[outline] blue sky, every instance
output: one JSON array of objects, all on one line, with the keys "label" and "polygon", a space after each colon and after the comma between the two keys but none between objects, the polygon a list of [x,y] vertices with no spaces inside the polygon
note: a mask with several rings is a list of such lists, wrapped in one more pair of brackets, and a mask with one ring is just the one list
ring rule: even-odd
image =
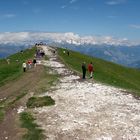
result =
[{"label": "blue sky", "polygon": [[0,32],[13,32],[32,31],[37,32],[35,31],[46,32],[73,32],[82,35],[110,36],[121,38],[127,38],[131,40],[140,40],[140,0],[0,0]]}]

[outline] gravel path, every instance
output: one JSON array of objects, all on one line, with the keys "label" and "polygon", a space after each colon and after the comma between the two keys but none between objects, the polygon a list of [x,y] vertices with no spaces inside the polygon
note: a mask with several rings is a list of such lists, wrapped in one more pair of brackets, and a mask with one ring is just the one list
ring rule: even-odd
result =
[{"label": "gravel path", "polygon": [[140,100],[135,99],[134,97],[129,94],[126,94],[125,90],[120,89],[94,82],[86,80],[79,80],[81,77],[74,75],[72,71],[68,70],[62,63],[58,61],[57,56],[52,53],[51,48],[43,46],[43,48],[49,57],[49,61],[43,61],[43,64],[52,68],[55,73],[61,74],[60,81],[55,88],[56,89],[41,95],[43,96],[48,95],[52,97],[56,102],[55,106],[38,108],[34,109],[34,113],[37,119],[37,123],[44,129],[44,133],[46,136],[46,140],[140,140]]}]

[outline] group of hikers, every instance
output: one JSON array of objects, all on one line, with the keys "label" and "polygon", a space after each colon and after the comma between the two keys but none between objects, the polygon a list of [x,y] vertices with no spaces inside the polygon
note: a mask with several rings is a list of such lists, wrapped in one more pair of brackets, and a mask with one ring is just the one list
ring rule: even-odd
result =
[{"label": "group of hikers", "polygon": [[[28,60],[27,62],[23,62],[22,66],[23,68],[23,72],[26,72],[26,70],[32,68],[32,67],[36,67],[37,62],[36,59],[36,58],[40,58],[44,56],[45,54],[43,50],[39,48],[36,50],[35,56],[33,60]],[[83,62],[81,68],[82,66],[82,75],[83,73],[82,78],[83,79],[87,78],[86,77],[86,73],[87,69],[89,73],[89,78],[93,78],[93,74],[94,70],[92,62],[89,63],[87,67],[85,62]],[[69,56],[69,51],[67,51],[67,55]],[[55,50],[52,52],[55,53]],[[62,52],[65,53],[65,51]]]},{"label": "group of hikers", "polygon": [[87,69],[89,73],[89,78],[93,78],[93,74],[94,70],[92,62],[88,64],[87,68],[86,65],[86,63],[84,61],[82,64],[82,72],[83,74],[82,79],[85,79],[86,77],[86,73]]},{"label": "group of hikers", "polygon": [[[90,79],[93,78],[93,74],[94,70],[93,64],[94,63],[90,62],[87,67],[85,62],[83,62],[81,68],[82,66],[82,79],[86,79],[86,73],[87,69],[89,73],[89,77]],[[63,50],[63,53],[68,55],[69,56],[70,54],[69,50],[66,49],[66,50],[67,51]]]},{"label": "group of hikers", "polygon": [[33,60],[30,59],[24,62],[23,62],[22,66],[23,70],[23,72],[27,72],[25,71],[32,68],[32,67],[36,67],[37,61],[36,59],[40,59],[40,58],[44,57],[45,54],[43,50],[38,47],[36,50],[36,52]]},{"label": "group of hikers", "polygon": [[37,62],[35,57],[33,60],[30,59],[26,62],[27,61],[23,62],[22,66],[23,68],[23,72],[26,72],[27,69],[31,69],[32,67],[36,67],[36,64]]}]

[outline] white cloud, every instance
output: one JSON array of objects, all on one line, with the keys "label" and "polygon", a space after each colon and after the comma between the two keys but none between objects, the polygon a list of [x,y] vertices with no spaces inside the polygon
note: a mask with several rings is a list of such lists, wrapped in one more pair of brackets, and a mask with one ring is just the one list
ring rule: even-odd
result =
[{"label": "white cloud", "polygon": [[69,3],[71,4],[77,2],[79,0],[71,0]]},{"label": "white cloud", "polygon": [[122,4],[127,2],[127,0],[109,0],[111,1],[107,1],[106,4],[111,5],[115,5]]},{"label": "white cloud", "polygon": [[71,33],[73,32],[63,33],[56,33],[38,32],[20,32],[16,33],[7,32],[3,33],[0,33],[0,44],[7,44],[9,43],[18,45],[20,44],[24,45],[28,44],[32,44],[39,41],[48,42],[46,41],[52,42],[65,43],[63,42],[72,43],[77,45],[84,44],[95,44],[100,45],[104,44],[113,45],[126,45],[130,46],[132,45],[136,45],[136,43],[132,42],[125,38],[121,39],[117,39],[110,36],[81,36],[77,34]]},{"label": "white cloud", "polygon": [[[79,0],[70,0],[69,3],[65,4],[67,5],[63,5],[59,8],[65,9],[64,8],[68,7],[78,1]],[[74,7],[70,7],[75,10],[80,9],[76,7],[77,8]]]},{"label": "white cloud", "polygon": [[108,1],[107,4],[110,5],[116,5],[118,3],[114,1]]},{"label": "white cloud", "polygon": [[62,5],[61,8],[63,9],[67,7],[66,5]]},{"label": "white cloud", "polygon": [[130,24],[132,25],[129,25],[131,28],[140,29],[140,25]]}]

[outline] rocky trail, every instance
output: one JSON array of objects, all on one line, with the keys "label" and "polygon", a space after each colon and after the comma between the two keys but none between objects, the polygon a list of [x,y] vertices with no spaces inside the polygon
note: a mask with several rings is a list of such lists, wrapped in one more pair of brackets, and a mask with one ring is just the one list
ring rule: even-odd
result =
[{"label": "rocky trail", "polygon": [[47,61],[42,61],[42,64],[52,68],[52,72],[57,73],[61,75],[59,81],[60,82],[49,91],[40,95],[40,96],[44,96],[48,95],[52,97],[55,101],[55,105],[48,107],[43,107],[32,109],[35,116],[37,124],[39,124],[44,131],[44,135],[46,136],[46,140],[140,140],[140,100],[136,99],[130,94],[129,94],[124,90],[101,84],[93,81],[87,80],[81,80],[79,76],[75,75],[73,72],[66,68],[66,66],[59,61],[57,56],[52,53],[51,48],[44,46],[42,46],[46,54],[50,59]]}]

